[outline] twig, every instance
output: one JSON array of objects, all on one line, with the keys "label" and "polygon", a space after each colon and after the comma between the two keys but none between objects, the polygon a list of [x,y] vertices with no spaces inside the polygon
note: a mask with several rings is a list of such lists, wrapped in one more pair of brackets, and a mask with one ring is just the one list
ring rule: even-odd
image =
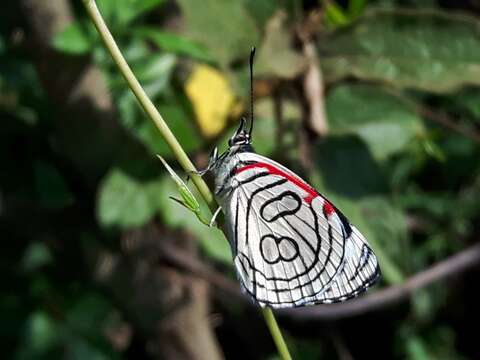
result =
[{"label": "twig", "polygon": [[400,90],[389,87],[384,87],[384,90],[391,95],[396,97],[400,101],[409,107],[419,115],[427,119],[456,132],[480,144],[480,134],[477,132],[468,129],[455,122],[452,118],[445,113],[433,110],[427,106],[418,103],[418,102],[402,93]]},{"label": "twig", "polygon": [[147,95],[124,58],[113,37],[103,19],[94,0],[83,0],[86,8],[105,46],[137,99],[143,109],[156,126],[169,147],[184,170],[192,174],[191,178],[203,198],[212,210],[217,208],[214,198],[207,185],[202,178],[194,173],[197,170],[166,123],[163,118]]},{"label": "twig", "polygon": [[[160,246],[161,253],[171,261],[192,273],[207,280],[211,284],[235,297],[236,299],[247,303],[248,304],[253,305],[249,298],[241,292],[238,284],[230,280],[222,274],[210,268],[199,260],[193,257],[189,254],[180,250],[176,247],[163,242]],[[268,326],[282,359],[291,360],[291,357],[276,320],[271,310],[265,311],[265,308],[262,313]]]},{"label": "twig", "polygon": [[[333,320],[360,315],[396,304],[408,298],[414,291],[453,275],[466,271],[470,268],[480,264],[480,243],[459,252],[412,276],[400,285],[394,285],[366,296],[353,300],[344,303],[314,306],[297,309],[282,310],[280,313],[299,320]],[[203,263],[178,249],[172,247],[167,249],[163,246],[162,250],[166,250],[165,255],[178,266],[204,278],[217,288],[232,295],[238,300],[248,302],[248,298],[241,293],[238,285],[221,274],[210,268]]]},{"label": "twig", "polygon": [[283,338],[282,334],[275,318],[272,311],[264,311],[262,312],[266,322],[267,326],[268,326],[276,345],[280,355],[281,355],[282,359],[287,360],[292,360],[292,359],[287,346]]},{"label": "twig", "polygon": [[315,48],[310,39],[303,39],[303,52],[308,61],[308,67],[303,80],[303,85],[305,96],[309,109],[309,126],[317,135],[323,137],[327,135],[328,131],[328,126],[326,113],[325,109],[323,77],[319,66]]},{"label": "twig", "polygon": [[444,113],[437,112],[430,109],[424,106],[417,106],[417,112],[422,116],[456,132],[480,144],[480,134],[474,131],[471,131],[453,121],[449,116]]},{"label": "twig", "polygon": [[[100,35],[104,44],[142,107],[148,116],[154,123],[184,170],[191,173],[197,170],[170,129],[138,81],[124,58],[113,37],[103,19],[94,0],[83,0],[85,6],[88,13]],[[280,355],[283,359],[287,360],[291,359],[287,346],[279,329],[271,309],[266,308],[261,310],[266,319],[267,325],[277,346]],[[200,176],[193,174],[192,179],[200,194],[213,212],[217,207],[216,202],[208,186]]]},{"label": "twig", "polygon": [[468,248],[420,272],[409,278],[402,284],[389,287],[367,296],[362,297],[348,302],[336,304],[311,307],[304,308],[300,311],[290,310],[285,310],[281,313],[290,315],[292,318],[304,320],[336,320],[343,318],[360,315],[386,307],[393,305],[407,298],[416,290],[455,274],[461,273],[474,266],[480,264],[480,243]]},{"label": "twig", "polygon": [[302,44],[303,52],[308,64],[303,80],[302,84],[308,110],[308,120],[310,128],[320,137],[326,136],[328,132],[328,124],[325,107],[325,90],[321,68],[319,63],[319,59],[312,38],[323,20],[323,14],[319,11],[312,11],[301,25],[297,29],[297,35]]},{"label": "twig", "polygon": [[218,289],[227,293],[231,296],[240,301],[247,301],[251,303],[246,296],[241,292],[239,284],[231,280],[221,273],[213,269],[202,261],[176,246],[168,243],[169,242],[160,242],[158,246],[160,250],[160,255],[174,265],[191,273],[203,278]]}]

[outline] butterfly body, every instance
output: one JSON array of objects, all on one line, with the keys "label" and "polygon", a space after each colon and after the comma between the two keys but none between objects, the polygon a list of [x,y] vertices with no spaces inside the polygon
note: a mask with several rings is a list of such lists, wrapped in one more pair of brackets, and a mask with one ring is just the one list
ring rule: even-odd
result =
[{"label": "butterfly body", "polygon": [[379,276],[378,264],[375,256],[363,237],[334,206],[303,180],[285,167],[267,158],[257,154],[249,147],[230,148],[212,167],[215,178],[215,194],[225,214],[227,236],[231,245],[236,269],[243,288],[260,305],[276,308],[300,306],[317,303],[328,303],[342,301],[355,296],[369,287]]},{"label": "butterfly body", "polygon": [[[268,158],[255,153],[251,144],[253,121],[253,111],[252,107],[250,127],[246,129],[246,120],[242,118],[239,128],[229,141],[229,148],[219,157],[216,147],[212,153],[207,169],[213,173],[215,181],[215,196],[225,215],[225,227],[232,250],[235,268],[243,289],[261,306],[276,308],[294,307],[320,303],[340,302],[356,296],[370,287],[381,276],[377,258],[364,237],[333,204],[300,177],[284,166]],[[252,73],[253,50],[250,59],[250,77]]]}]

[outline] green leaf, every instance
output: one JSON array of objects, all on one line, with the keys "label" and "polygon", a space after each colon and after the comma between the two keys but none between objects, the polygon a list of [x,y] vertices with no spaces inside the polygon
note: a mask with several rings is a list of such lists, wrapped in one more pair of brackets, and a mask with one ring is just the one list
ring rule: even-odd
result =
[{"label": "green leaf", "polygon": [[134,68],[136,75],[140,82],[146,82],[151,81],[156,78],[162,79],[163,89],[168,82],[172,71],[176,63],[176,57],[171,54],[158,54],[156,55],[150,56],[143,59],[141,63],[137,62]]},{"label": "green leaf", "polygon": [[[175,185],[169,177],[165,177],[160,181],[150,184],[148,190],[150,197],[156,204],[156,208],[164,222],[169,226],[186,230],[199,239],[202,250],[209,256],[214,259],[225,263],[230,265],[232,261],[230,246],[223,233],[217,227],[209,227],[203,224],[188,210],[179,204],[171,200],[169,196],[176,194],[177,190]],[[201,210],[202,213],[208,213],[208,210],[204,206]]]},{"label": "green leaf", "polygon": [[144,89],[149,97],[154,98],[166,90],[170,82],[170,78],[173,70],[177,62],[176,56],[169,54],[160,54],[147,57],[140,63],[136,63],[133,67],[135,73],[140,82],[143,84]]},{"label": "green leaf", "polygon": [[335,136],[326,139],[315,147],[314,159],[316,159],[317,169],[312,175],[312,182],[327,198],[333,202],[362,233],[371,244],[379,260],[385,280],[389,283],[400,283],[403,279],[403,275],[396,263],[406,238],[406,228],[403,214],[395,208],[389,202],[382,194],[387,193],[384,179],[380,171],[363,142],[356,137],[348,136]]},{"label": "green leaf", "polygon": [[404,268],[409,264],[407,255],[408,247],[408,240],[406,219],[404,214],[400,209],[396,207],[385,197],[378,196],[365,198],[358,202],[359,207],[365,222],[371,231],[377,245],[381,247],[390,260],[396,264]]},{"label": "green leaf", "polygon": [[93,41],[89,38],[86,32],[80,22],[74,22],[53,38],[53,47],[58,50],[66,53],[78,55],[84,54],[89,52],[92,48]]},{"label": "green leaf", "polygon": [[426,154],[439,161],[444,162],[446,161],[446,157],[442,150],[431,138],[427,137],[426,136],[421,143]]},{"label": "green leaf", "polygon": [[[184,150],[188,152],[195,150],[202,144],[202,140],[188,115],[179,106],[171,105],[163,105],[159,107],[159,111],[166,120],[173,133],[179,138]],[[145,145],[149,148],[152,153],[168,156],[171,156],[171,150],[161,136],[159,136],[158,129],[154,126],[152,122],[146,119],[142,119],[141,124],[135,129],[135,133]]]},{"label": "green leaf", "polygon": [[221,65],[226,66],[232,61],[239,58],[246,59],[252,45],[257,43],[259,36],[253,19],[247,11],[244,2],[235,0],[225,0],[221,1],[213,0],[178,0],[182,12],[184,17],[188,33],[191,37],[207,47],[209,51]]},{"label": "green leaf", "polygon": [[448,192],[425,192],[412,186],[401,195],[400,199],[404,208],[410,210],[418,210],[426,212],[431,216],[440,218],[446,216],[450,216],[452,205],[455,204],[455,195]]},{"label": "green leaf", "polygon": [[435,11],[394,11],[382,10],[368,13],[352,26],[334,33],[318,43],[323,71],[328,82],[349,76],[367,80],[385,82],[400,88],[413,88],[438,93],[452,91],[466,84],[480,84],[480,22],[472,17]]},{"label": "green leaf", "polygon": [[[275,136],[272,135],[275,134],[277,125],[274,118],[263,118],[259,117],[255,119],[255,133],[253,141],[253,145],[256,151],[260,154],[267,156],[273,153],[277,145]],[[232,133],[231,131],[228,136],[231,137]]]},{"label": "green leaf", "polygon": [[434,293],[433,289],[423,288],[415,291],[412,295],[411,301],[412,311],[417,319],[424,322],[433,321],[433,318],[438,307],[436,303],[442,296],[437,295],[435,298],[433,297]]},{"label": "green leaf", "polygon": [[407,359],[412,360],[427,360],[432,358],[432,354],[428,351],[428,347],[425,343],[419,336],[414,335],[410,336],[406,339],[406,343],[405,345],[408,355]]},{"label": "green leaf", "polygon": [[68,310],[65,317],[65,322],[70,329],[74,330],[77,335],[90,336],[94,335],[98,336],[102,335],[102,326],[107,322],[109,313],[111,311],[112,307],[105,297],[95,293],[86,292],[80,297],[76,298],[74,302]]},{"label": "green leaf", "polygon": [[[165,157],[171,156],[170,149],[164,140],[159,134],[158,130],[154,124],[146,117],[144,112],[140,108],[136,99],[130,91],[125,91],[119,98],[118,103],[121,123],[132,135],[138,139],[149,149],[152,154],[159,154]],[[186,111],[187,106],[181,102],[182,98],[173,98],[167,97],[162,104],[157,104],[158,109],[174,134],[179,138],[183,148],[187,152],[196,150],[203,144],[203,139],[199,135],[193,119]],[[160,90],[164,91],[168,83],[160,78],[146,86],[146,90],[150,95],[156,93]]]},{"label": "green leaf", "polygon": [[355,134],[363,139],[376,159],[382,160],[405,149],[412,140],[419,135],[425,132],[422,120],[413,109],[400,99],[384,91],[378,87],[367,85],[342,85],[329,92],[326,101],[327,112],[331,131],[335,134]]},{"label": "green leaf", "polygon": [[165,2],[165,0],[97,0],[99,9],[109,26],[117,31],[122,31],[124,32],[129,31],[128,25],[137,18]]},{"label": "green leaf", "polygon": [[247,6],[246,6],[249,13],[255,20],[259,29],[263,29],[265,24],[279,8],[285,8],[285,3],[274,0],[264,0],[260,1],[256,0],[244,0]]},{"label": "green leaf", "polygon": [[42,242],[37,241],[29,244],[21,261],[21,266],[24,271],[29,272],[36,270],[41,267],[49,264],[53,261],[53,257],[49,248]]},{"label": "green leaf", "polygon": [[99,10],[109,27],[113,27],[117,25],[116,22],[116,12],[118,7],[124,7],[118,4],[125,5],[120,3],[125,2],[125,0],[97,0],[96,2],[98,6]]},{"label": "green leaf", "polygon": [[332,1],[326,1],[324,0],[324,5],[326,17],[330,24],[334,26],[343,26],[349,23],[349,20],[347,16],[344,12],[342,8]]},{"label": "green leaf", "polygon": [[44,207],[52,209],[57,209],[65,207],[73,203],[73,196],[58,170],[50,164],[42,162],[36,162],[34,165],[34,175],[36,192],[40,202]]},{"label": "green leaf", "polygon": [[30,316],[27,321],[24,347],[28,349],[22,349],[24,353],[37,354],[45,353],[60,342],[61,334],[60,328],[56,322],[44,311],[35,311]]},{"label": "green leaf", "polygon": [[286,22],[287,18],[285,12],[277,12],[267,23],[264,39],[258,50],[256,62],[256,74],[259,76],[275,76],[288,79],[291,79],[299,75],[306,67],[307,63],[305,58],[294,50],[291,45],[291,31],[287,27]]},{"label": "green leaf", "polygon": [[127,25],[140,16],[163,4],[166,0],[122,0],[120,1],[116,0],[117,4],[116,8],[118,13],[118,22],[123,25]]},{"label": "green leaf", "polygon": [[[152,52],[150,47],[148,43],[144,39],[133,37],[122,49],[123,54],[128,63],[133,67],[138,64],[142,64],[142,62],[148,60],[148,58],[152,56]],[[125,87],[125,81],[119,73],[117,78],[121,78],[122,82],[120,83],[123,88]]]},{"label": "green leaf", "polygon": [[152,27],[142,27],[135,29],[134,34],[149,39],[164,51],[187,56],[202,61],[212,62],[214,60],[209,53],[209,51],[203,46],[181,35],[162,31]]},{"label": "green leaf", "polygon": [[348,6],[348,13],[350,18],[355,18],[359,16],[363,13],[367,0],[350,0]]},{"label": "green leaf", "polygon": [[97,204],[97,216],[100,224],[107,227],[112,226],[118,226],[124,228],[128,228],[140,226],[149,221],[155,213],[155,209],[150,200],[145,185],[140,183],[119,169],[113,169],[105,178],[100,186],[99,194]]},{"label": "green leaf", "polygon": [[473,118],[476,123],[480,123],[480,88],[476,87],[464,89],[457,93],[452,95],[444,100],[453,108],[452,111],[454,113],[465,113]]},{"label": "green leaf", "polygon": [[112,358],[111,354],[104,353],[96,347],[94,343],[91,343],[87,340],[83,338],[79,337],[71,337],[67,343],[65,347],[65,351],[64,356],[67,359],[79,359],[102,360],[108,360]]},{"label": "green leaf", "polygon": [[366,146],[361,140],[354,136],[332,136],[317,145],[314,150],[314,155],[317,167],[322,177],[325,188],[334,192],[350,198],[359,198],[371,195],[380,194],[386,192],[386,184],[378,166],[375,162]]},{"label": "green leaf", "polygon": [[204,252],[210,257],[215,260],[223,263],[230,266],[232,265],[232,255],[230,245],[225,236],[219,229],[214,227],[210,228],[204,225],[198,221],[196,221],[195,225],[192,224],[188,226],[189,231],[199,238],[201,247]]},{"label": "green leaf", "polygon": [[6,51],[6,47],[5,42],[2,36],[0,36],[0,55],[4,55],[4,54]]},{"label": "green leaf", "polygon": [[206,220],[202,214],[200,205],[195,196],[190,190],[183,180],[182,180],[168,164],[160,155],[157,155],[160,160],[168,172],[173,181],[176,183],[177,189],[181,197],[181,199],[174,198],[170,196],[168,197],[182,205],[196,215],[199,221],[206,225],[210,225],[210,221]]}]

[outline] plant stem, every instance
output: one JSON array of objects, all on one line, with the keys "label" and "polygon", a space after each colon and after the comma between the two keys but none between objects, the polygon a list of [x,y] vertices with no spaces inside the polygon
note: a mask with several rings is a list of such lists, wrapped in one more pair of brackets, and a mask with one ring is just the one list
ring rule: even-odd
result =
[{"label": "plant stem", "polygon": [[209,206],[211,210],[215,210],[217,206],[213,196],[208,187],[202,178],[194,173],[197,170],[166,123],[163,118],[147,95],[137,79],[123,56],[114,39],[103,19],[94,0],[83,0],[88,13],[97,29],[104,44],[131,89],[143,109],[156,126],[169,147],[184,170],[192,174],[191,178],[203,198]]},{"label": "plant stem", "polygon": [[268,327],[271,333],[279,353],[279,354],[283,360],[290,360],[292,359],[287,346],[281,332],[274,315],[270,308],[263,308],[262,313],[264,317]]},{"label": "plant stem", "polygon": [[[166,123],[147,95],[124,58],[113,37],[104,21],[94,0],[83,0],[86,9],[108,51],[142,107],[148,116],[154,123],[162,136],[178,161],[184,170],[191,173],[197,170]],[[283,360],[291,360],[290,354],[274,316],[270,309],[261,309],[264,317],[280,355]],[[216,202],[209,188],[202,178],[196,174],[192,174],[192,180],[204,200],[209,206],[211,210],[215,210],[217,206]]]}]

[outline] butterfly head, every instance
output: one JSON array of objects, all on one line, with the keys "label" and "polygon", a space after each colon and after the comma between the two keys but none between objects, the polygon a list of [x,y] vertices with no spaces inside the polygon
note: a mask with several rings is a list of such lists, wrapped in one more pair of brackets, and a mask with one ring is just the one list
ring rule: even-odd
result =
[{"label": "butterfly head", "polygon": [[253,128],[254,117],[253,110],[253,63],[255,52],[255,47],[252,47],[250,55],[249,65],[250,73],[250,122],[248,130],[247,127],[247,122],[246,118],[242,117],[240,123],[239,127],[232,137],[230,139],[228,143],[230,149],[236,146],[242,149],[243,147],[250,148]]},{"label": "butterfly head", "polygon": [[215,166],[219,164],[219,160],[227,158],[229,155],[233,155],[240,152],[253,151],[251,144],[251,139],[250,130],[246,130],[246,119],[242,117],[239,127],[230,139],[229,139],[228,143],[229,149],[224,153],[220,155],[219,154],[217,146],[213,149],[210,155],[208,168],[211,169],[215,168]]},{"label": "butterfly head", "polygon": [[250,131],[247,131],[246,126],[246,119],[242,117],[239,127],[232,137],[229,139],[228,144],[230,148],[234,146],[250,145],[251,143],[251,136]]},{"label": "butterfly head", "polygon": [[219,160],[224,160],[230,156],[240,152],[252,152],[253,150],[251,144],[252,140],[253,122],[254,118],[253,113],[253,62],[255,51],[254,46],[251,50],[249,63],[250,73],[250,93],[251,97],[250,102],[250,119],[249,126],[247,126],[247,119],[244,117],[241,118],[239,127],[228,142],[229,149],[221,155],[217,154],[219,149],[215,148],[210,155],[208,169],[214,169],[222,162]]}]

